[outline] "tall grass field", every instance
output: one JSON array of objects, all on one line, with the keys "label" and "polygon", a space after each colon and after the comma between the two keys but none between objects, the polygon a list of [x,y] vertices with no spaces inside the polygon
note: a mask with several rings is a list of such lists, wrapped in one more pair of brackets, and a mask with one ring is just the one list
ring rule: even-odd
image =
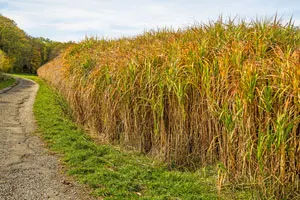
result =
[{"label": "tall grass field", "polygon": [[216,186],[220,190],[230,184],[243,188],[252,188],[259,192],[262,198],[275,199],[300,199],[300,53],[300,29],[291,22],[285,23],[275,17],[273,19],[259,20],[248,22],[241,20],[222,20],[175,30],[165,28],[146,32],[135,37],[110,40],[90,38],[71,46],[61,55],[38,70],[38,75],[57,88],[67,99],[73,111],[74,120],[83,125],[101,142],[116,144],[148,154],[167,162],[170,168],[194,170],[202,166],[212,165],[217,167],[218,179]]}]

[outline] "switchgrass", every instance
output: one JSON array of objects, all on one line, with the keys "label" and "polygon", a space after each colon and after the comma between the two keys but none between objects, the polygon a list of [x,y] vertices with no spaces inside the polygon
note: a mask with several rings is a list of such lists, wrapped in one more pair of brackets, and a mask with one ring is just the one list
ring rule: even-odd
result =
[{"label": "switchgrass", "polygon": [[247,23],[242,20],[220,20],[179,30],[163,29],[146,32],[142,35],[132,38],[124,38],[116,40],[102,40],[91,38],[72,46],[53,62],[46,65],[38,71],[39,75],[60,89],[70,104],[76,121],[84,125],[102,141],[117,144],[159,157],[169,164],[169,168],[196,168],[207,165],[218,164],[218,185],[219,190],[230,181],[240,187],[250,187],[258,190],[261,197],[279,199],[299,198],[300,146],[300,93],[299,89],[300,71],[300,30],[291,23],[284,24],[275,18],[271,20],[258,20]]},{"label": "switchgrass", "polygon": [[250,190],[249,192],[225,190],[220,196],[217,192],[215,184],[217,178],[215,169],[210,167],[205,167],[193,172],[173,170],[173,171],[168,170],[167,165],[156,160],[132,151],[125,151],[120,148],[109,145],[97,145],[85,132],[69,119],[67,114],[68,106],[63,98],[43,81],[36,76],[28,75],[21,75],[21,77],[31,79],[35,81],[40,85],[34,106],[34,112],[38,127],[38,131],[45,140],[49,149],[59,154],[67,173],[72,176],[78,181],[89,186],[94,196],[100,199],[149,199],[153,200],[174,199],[198,200],[227,199],[243,199],[251,197]]}]

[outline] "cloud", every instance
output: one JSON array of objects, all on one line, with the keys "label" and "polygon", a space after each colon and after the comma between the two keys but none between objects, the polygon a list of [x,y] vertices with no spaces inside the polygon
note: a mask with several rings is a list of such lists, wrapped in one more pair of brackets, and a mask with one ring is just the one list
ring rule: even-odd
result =
[{"label": "cloud", "polygon": [[292,0],[288,1],[278,0],[271,1],[263,0],[248,0],[244,1],[232,0],[214,0],[208,1],[198,0],[143,0],[145,1],[131,0],[124,1],[118,0],[79,0],[0,0],[0,13],[15,20],[20,27],[26,31],[29,35],[47,37],[54,40],[64,41],[73,40],[77,41],[82,39],[87,35],[97,35],[100,37],[111,37],[130,36],[141,33],[145,30],[166,26],[175,28],[193,24],[196,22],[206,22],[209,20],[217,19],[220,14],[233,17],[237,15],[247,19],[258,17],[272,16],[277,12],[280,17],[282,15],[288,17],[294,14],[294,21],[298,26],[300,21],[300,2]]}]

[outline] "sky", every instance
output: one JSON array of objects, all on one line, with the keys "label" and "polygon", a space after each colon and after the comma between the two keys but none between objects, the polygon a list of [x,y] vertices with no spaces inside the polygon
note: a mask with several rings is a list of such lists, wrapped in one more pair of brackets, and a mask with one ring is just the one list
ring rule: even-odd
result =
[{"label": "sky", "polygon": [[73,41],[78,42],[82,40],[87,36],[96,36],[100,38],[116,38],[141,34],[145,31],[162,27],[182,28],[196,24],[209,22],[211,20],[216,20],[221,15],[225,18],[238,16],[243,19],[248,20],[259,18],[266,18],[274,16],[276,14],[286,22],[292,16],[295,25],[300,26],[300,0],[199,0],[106,0],[0,0],[0,14],[12,19],[28,34],[35,37],[43,37],[58,41]]}]

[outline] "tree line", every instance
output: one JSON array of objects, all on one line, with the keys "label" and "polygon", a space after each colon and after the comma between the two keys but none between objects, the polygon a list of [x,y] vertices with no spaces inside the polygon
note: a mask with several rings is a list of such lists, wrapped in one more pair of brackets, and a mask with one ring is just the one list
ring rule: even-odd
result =
[{"label": "tree line", "polygon": [[27,34],[21,29],[17,25],[13,20],[6,17],[0,14],[0,72],[15,72],[36,73],[37,69],[41,66],[54,58],[65,48],[73,42],[64,43],[53,41],[47,38],[40,37],[38,38],[33,37]]}]

